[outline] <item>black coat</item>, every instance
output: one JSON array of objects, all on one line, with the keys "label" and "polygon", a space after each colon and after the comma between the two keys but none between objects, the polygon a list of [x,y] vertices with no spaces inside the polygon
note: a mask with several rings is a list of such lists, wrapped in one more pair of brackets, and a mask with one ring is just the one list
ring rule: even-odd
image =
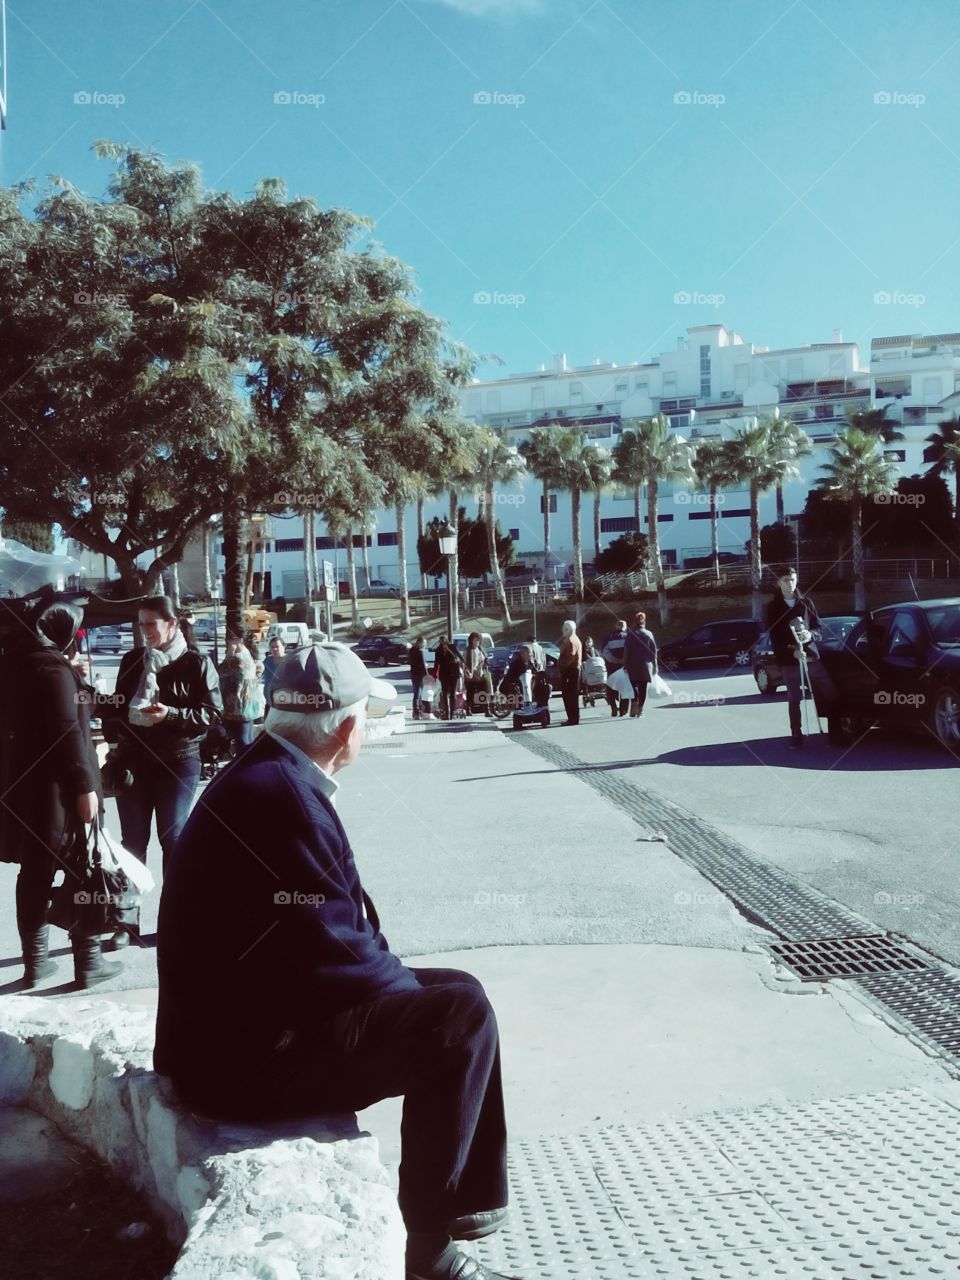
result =
[{"label": "black coat", "polygon": [[8,754],[3,801],[3,845],[0,855],[3,861],[22,862],[29,858],[57,856],[77,827],[76,799],[91,792],[101,794],[98,762],[90,731],[90,707],[94,693],[58,650],[39,646],[16,658],[15,666],[5,672],[4,679],[16,681],[6,700],[5,749]]},{"label": "black coat", "polygon": [[157,671],[158,701],[172,709],[159,725],[139,727],[128,722],[128,708],[139,686],[144,656],[144,649],[135,649],[126,653],[120,663],[114,695],[106,700],[101,709],[104,738],[111,743],[119,742],[131,748],[140,758],[180,759],[199,755],[199,745],[209,728],[221,720],[223,706],[217,670],[209,658],[190,648],[177,659]]},{"label": "black coat", "polygon": [[[798,591],[793,606],[788,607],[782,593],[778,590],[768,603],[766,617],[767,627],[776,659],[780,666],[797,666],[797,660],[794,654],[796,640],[790,625],[790,619],[800,618],[811,633],[820,630],[820,619],[813,602]],[[818,651],[813,643],[808,643],[804,648],[809,657],[818,657]]]}]

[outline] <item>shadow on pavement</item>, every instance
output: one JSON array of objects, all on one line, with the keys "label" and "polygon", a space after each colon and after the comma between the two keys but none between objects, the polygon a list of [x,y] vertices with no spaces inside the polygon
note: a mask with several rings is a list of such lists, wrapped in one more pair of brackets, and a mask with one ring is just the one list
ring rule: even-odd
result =
[{"label": "shadow on pavement", "polygon": [[826,734],[811,734],[800,751],[791,750],[789,737],[766,738],[686,747],[662,753],[654,763],[688,766],[714,766],[741,767],[753,765],[773,765],[798,769],[865,772],[889,772],[901,770],[951,769],[956,767],[956,759],[933,743],[927,744],[921,738],[910,740],[871,732],[858,741],[842,747],[835,747],[829,743]]}]

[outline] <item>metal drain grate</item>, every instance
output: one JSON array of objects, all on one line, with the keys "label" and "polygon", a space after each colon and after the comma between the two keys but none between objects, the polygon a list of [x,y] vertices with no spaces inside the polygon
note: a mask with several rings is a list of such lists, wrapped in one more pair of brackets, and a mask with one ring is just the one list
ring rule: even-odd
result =
[{"label": "metal drain grate", "polygon": [[913,955],[897,943],[880,934],[799,942],[770,943],[769,950],[805,981],[820,981],[829,979],[884,974],[929,968],[925,961]]},{"label": "metal drain grate", "polygon": [[513,1144],[510,1169],[512,1214],[504,1231],[466,1248],[494,1270],[538,1280],[787,1280],[897,1280],[955,1276],[960,1272],[960,1206],[950,1190],[960,1176],[960,1110],[919,1088],[782,1106],[771,1106],[640,1126],[624,1126]]},{"label": "metal drain grate", "polygon": [[886,974],[860,978],[856,984],[895,1015],[929,1045],[960,1060],[960,980],[935,966],[918,972]]}]

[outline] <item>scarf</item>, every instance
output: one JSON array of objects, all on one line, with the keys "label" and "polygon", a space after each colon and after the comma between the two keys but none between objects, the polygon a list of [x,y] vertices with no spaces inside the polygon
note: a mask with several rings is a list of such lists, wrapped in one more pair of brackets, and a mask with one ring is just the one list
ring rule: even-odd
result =
[{"label": "scarf", "polygon": [[128,720],[131,724],[141,727],[153,726],[155,722],[143,714],[141,709],[152,702],[158,690],[157,673],[160,669],[179,659],[187,650],[187,644],[182,632],[178,629],[169,643],[162,649],[145,647],[141,675],[137,690],[130,703]]}]

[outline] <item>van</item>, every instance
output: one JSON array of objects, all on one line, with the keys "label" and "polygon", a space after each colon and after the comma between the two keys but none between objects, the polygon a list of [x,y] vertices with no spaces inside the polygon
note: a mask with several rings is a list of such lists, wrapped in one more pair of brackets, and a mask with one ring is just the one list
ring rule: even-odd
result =
[{"label": "van", "polygon": [[310,629],[305,622],[295,622],[282,621],[272,623],[267,630],[266,639],[267,646],[275,638],[279,638],[288,648],[293,649],[308,645],[310,641],[309,637]]},{"label": "van", "polygon": [[[469,636],[473,632],[461,632],[454,634],[452,638],[455,646],[461,653],[466,651]],[[488,657],[494,646],[494,642],[490,633],[479,633],[481,640],[481,646]]]}]

